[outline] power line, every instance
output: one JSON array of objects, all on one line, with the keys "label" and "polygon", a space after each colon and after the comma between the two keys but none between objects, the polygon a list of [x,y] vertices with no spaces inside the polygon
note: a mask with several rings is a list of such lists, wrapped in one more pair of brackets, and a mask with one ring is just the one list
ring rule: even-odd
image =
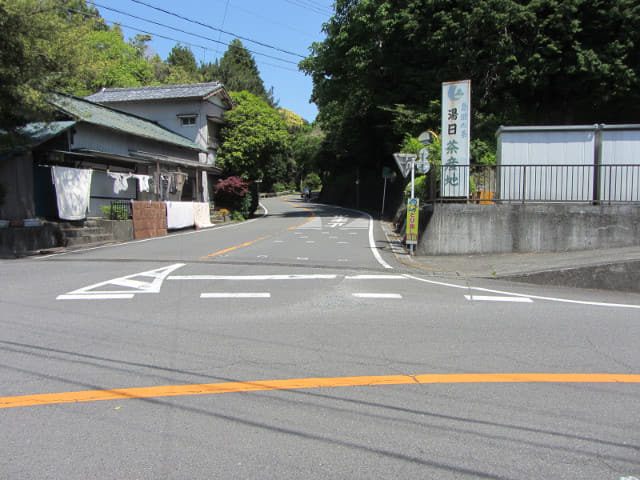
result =
[{"label": "power line", "polygon": [[[184,30],[141,17],[110,7],[105,6],[91,0],[88,0],[88,2],[98,7],[124,15],[143,21],[166,28],[191,36],[227,46],[228,44],[219,40],[218,40]],[[267,54],[257,52],[247,49],[251,54],[259,55],[293,65],[297,65],[296,62]],[[137,29],[134,27],[126,27],[128,28]]]},{"label": "power line", "polygon": [[320,4],[309,0],[285,0],[286,2],[321,15],[327,16],[331,15],[332,12]]},{"label": "power line", "polygon": [[303,59],[307,57],[297,53],[288,51],[268,44],[232,33],[233,32],[228,32],[196,20],[191,19],[165,9],[151,5],[140,0],[131,0],[132,2],[140,4],[164,13],[201,26],[219,32],[265,47],[290,55],[296,56]]},{"label": "power line", "polygon": [[[147,34],[153,37],[161,38],[172,41],[192,47],[201,49],[205,51],[212,51],[217,54],[221,53],[221,50],[209,48],[205,46],[188,42],[161,34],[144,30],[139,27],[124,24],[120,22],[105,19],[103,19],[109,23],[118,25],[138,32]],[[300,71],[263,61],[261,61],[262,64],[288,71],[297,73],[301,73]],[[65,9],[68,11],[90,17],[95,18],[103,18],[89,13],[71,9]],[[292,62],[256,52],[250,52],[257,55],[261,55],[276,59],[283,62],[296,64]],[[203,37],[204,39],[227,46],[226,43]],[[239,55],[228,52],[231,55],[240,57]],[[174,27],[165,26],[169,29]],[[175,29],[181,32],[183,30]],[[192,35],[194,35],[187,32],[183,32]]]}]

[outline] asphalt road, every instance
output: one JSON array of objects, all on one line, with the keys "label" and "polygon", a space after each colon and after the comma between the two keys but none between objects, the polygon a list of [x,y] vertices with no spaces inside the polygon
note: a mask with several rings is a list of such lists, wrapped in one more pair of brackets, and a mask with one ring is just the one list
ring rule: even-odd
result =
[{"label": "asphalt road", "polygon": [[267,215],[248,222],[160,238],[44,257],[0,261],[0,479],[224,479],[370,478],[614,479],[640,476],[640,295],[426,276],[397,261],[379,225],[365,214],[291,198],[264,200]]}]

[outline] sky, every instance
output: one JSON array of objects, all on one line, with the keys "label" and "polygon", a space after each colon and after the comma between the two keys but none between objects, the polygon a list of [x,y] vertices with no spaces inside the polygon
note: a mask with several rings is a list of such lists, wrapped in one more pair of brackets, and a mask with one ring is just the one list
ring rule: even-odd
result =
[{"label": "sky", "polygon": [[317,115],[317,107],[309,101],[313,87],[311,78],[298,70],[297,63],[309,54],[311,44],[323,40],[322,24],[328,21],[333,12],[333,0],[87,0],[88,4],[94,5],[108,24],[120,23],[126,42],[139,33],[149,33],[153,38],[148,44],[164,61],[173,47],[179,43],[190,48],[199,64],[213,62],[222,56],[233,39],[238,37],[254,58],[266,89],[274,88],[274,98],[279,101],[279,106],[291,110],[311,123]]}]

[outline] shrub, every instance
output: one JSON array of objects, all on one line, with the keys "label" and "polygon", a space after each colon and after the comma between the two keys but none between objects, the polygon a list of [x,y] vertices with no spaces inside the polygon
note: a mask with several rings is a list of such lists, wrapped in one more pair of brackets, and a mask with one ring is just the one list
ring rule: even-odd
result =
[{"label": "shrub", "polygon": [[318,174],[316,173],[310,173],[305,177],[304,182],[303,181],[304,185],[305,186],[311,190],[320,190],[322,187],[322,183],[320,178]]},{"label": "shrub", "polygon": [[240,211],[233,211],[231,214],[231,220],[234,221],[240,221],[240,222],[245,220],[245,218]]}]

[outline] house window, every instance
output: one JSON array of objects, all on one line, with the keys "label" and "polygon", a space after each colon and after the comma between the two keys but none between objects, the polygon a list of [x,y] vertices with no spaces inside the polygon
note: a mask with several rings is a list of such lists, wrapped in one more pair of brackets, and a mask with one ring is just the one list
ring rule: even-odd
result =
[{"label": "house window", "polygon": [[180,115],[179,117],[181,126],[194,126],[196,125],[196,121],[197,115]]}]

